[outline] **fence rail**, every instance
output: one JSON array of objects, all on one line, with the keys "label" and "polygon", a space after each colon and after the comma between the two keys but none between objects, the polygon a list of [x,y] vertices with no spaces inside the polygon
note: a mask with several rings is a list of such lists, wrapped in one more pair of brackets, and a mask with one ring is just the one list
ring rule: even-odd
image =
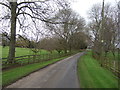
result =
[{"label": "fence rail", "polygon": [[22,65],[34,63],[46,61],[50,60],[55,59],[66,56],[73,54],[74,53],[69,53],[65,54],[63,53],[59,54],[57,53],[55,54],[48,54],[34,55],[27,55],[23,56],[15,57],[15,60],[11,63],[10,64],[7,60],[7,58],[2,58],[2,68],[4,68],[8,67],[8,64],[10,66],[12,64],[17,64]]},{"label": "fence rail", "polygon": [[109,58],[103,58],[105,59],[101,59],[100,62],[101,65],[109,70],[110,70],[116,75],[120,78],[120,61],[118,60],[113,60]]}]

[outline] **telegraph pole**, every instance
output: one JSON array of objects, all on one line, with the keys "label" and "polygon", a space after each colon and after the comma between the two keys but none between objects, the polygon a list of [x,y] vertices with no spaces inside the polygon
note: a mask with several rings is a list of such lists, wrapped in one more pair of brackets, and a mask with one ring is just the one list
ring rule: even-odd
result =
[{"label": "telegraph pole", "polygon": [[[118,2],[118,38],[120,37],[120,1]],[[118,45],[118,59],[120,59],[120,43],[119,43],[119,45]],[[120,88],[120,79],[118,80],[118,88]],[[120,69],[120,62],[118,62],[118,69]],[[120,40],[120,39],[117,39]],[[117,41],[120,42],[120,41]]]},{"label": "telegraph pole", "polygon": [[[118,3],[118,40],[119,40],[120,34],[120,0]],[[119,44],[118,47],[118,61],[120,58],[120,43]],[[118,80],[118,87],[120,90],[120,86],[119,83],[120,85],[120,80]],[[120,62],[118,62],[118,69],[120,69]],[[120,40],[119,41],[117,42],[120,42]]]},{"label": "telegraph pole", "polygon": [[[118,39],[120,36],[120,0],[118,3]],[[120,47],[119,48],[120,50]]]},{"label": "telegraph pole", "polygon": [[[100,33],[99,39],[100,49],[100,58],[101,56],[104,51],[104,0],[103,0],[102,5],[101,16],[101,20]],[[102,59],[100,60],[101,62],[101,67],[102,65]]]},{"label": "telegraph pole", "polygon": [[[119,40],[120,36],[120,0],[118,3],[118,43],[119,41],[120,42],[120,38]],[[118,48],[118,59],[120,59],[120,43],[119,43]]]},{"label": "telegraph pole", "polygon": [[101,37],[101,42],[104,42],[104,0],[103,0],[102,4],[102,8],[101,17],[102,17],[101,24],[101,34],[100,39]]}]

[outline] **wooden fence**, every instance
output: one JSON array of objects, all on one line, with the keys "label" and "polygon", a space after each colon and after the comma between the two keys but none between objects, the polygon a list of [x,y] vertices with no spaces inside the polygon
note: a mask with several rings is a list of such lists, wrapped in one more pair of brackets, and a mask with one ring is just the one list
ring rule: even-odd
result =
[{"label": "wooden fence", "polygon": [[65,53],[67,54],[61,53],[62,54],[55,53],[57,54],[48,54],[34,55],[27,55],[23,56],[15,57],[15,60],[11,63],[10,64],[7,60],[7,58],[2,58],[2,68],[4,68],[8,67],[9,64],[9,66],[15,64],[24,65],[34,63],[42,62],[50,60],[55,59],[66,56],[73,54],[74,53]]},{"label": "wooden fence", "polygon": [[109,58],[102,58],[104,59],[100,59],[100,61],[99,61],[101,65],[102,66],[106,68],[111,71],[120,78],[120,61],[118,60],[113,60]]}]

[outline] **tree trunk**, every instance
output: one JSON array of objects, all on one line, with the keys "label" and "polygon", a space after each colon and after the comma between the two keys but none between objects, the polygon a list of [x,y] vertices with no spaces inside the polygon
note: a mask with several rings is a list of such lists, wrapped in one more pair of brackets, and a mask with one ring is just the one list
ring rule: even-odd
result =
[{"label": "tree trunk", "polygon": [[72,49],[71,44],[69,47],[69,50],[71,53]]},{"label": "tree trunk", "polygon": [[67,53],[67,49],[65,47],[64,49],[64,53],[66,54]]},{"label": "tree trunk", "polygon": [[17,2],[10,2],[11,10],[11,31],[10,42],[9,51],[8,60],[11,64],[15,59],[15,48],[16,34],[16,14]]}]

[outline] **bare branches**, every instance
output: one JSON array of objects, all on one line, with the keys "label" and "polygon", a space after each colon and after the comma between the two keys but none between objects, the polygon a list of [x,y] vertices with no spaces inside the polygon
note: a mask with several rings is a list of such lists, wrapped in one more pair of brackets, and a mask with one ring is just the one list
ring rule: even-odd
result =
[{"label": "bare branches", "polygon": [[[8,2],[7,1],[8,5],[4,3],[0,3],[0,4],[5,6],[9,8],[10,10],[10,14],[11,26],[10,30],[11,28],[11,39],[9,53],[8,60],[12,61],[13,59],[14,61],[15,54],[15,50],[16,34],[16,29],[18,29],[16,25],[18,24],[16,24],[18,21],[20,28],[20,30],[21,28],[23,32],[27,31],[32,28],[34,30],[30,30],[35,32],[33,33],[36,33],[36,42],[37,42],[41,35],[38,34],[43,34],[40,31],[40,30],[37,25],[38,25],[37,20],[42,21],[40,22],[48,23],[56,25],[61,25],[61,26],[65,24],[71,24],[71,25],[74,23],[70,22],[66,21],[68,20],[62,21],[58,20],[54,21],[48,18],[52,17],[52,15],[56,15],[55,14],[60,8],[56,6],[59,5],[60,5],[60,6],[65,8],[68,7],[66,3],[65,1],[65,3],[63,2],[64,0],[63,1],[57,0],[56,2],[50,0],[51,1],[50,3],[49,0],[45,0],[44,1],[36,2],[26,2],[22,1],[12,2]],[[53,4],[52,2],[54,2],[54,4],[58,3],[58,4],[54,6],[56,7],[54,8],[53,9]],[[63,36],[67,37],[67,33]],[[66,15],[65,19],[67,17]],[[45,1],[49,1],[47,2]],[[59,1],[59,3],[57,2]],[[33,24],[33,28],[32,26]],[[65,7],[64,6],[65,4]],[[55,10],[56,9],[58,10]],[[69,15],[68,16],[69,18]]]},{"label": "bare branches", "polygon": [[34,2],[21,2],[16,5],[18,6],[22,4],[27,4],[30,3],[28,4],[32,3],[36,3]]},{"label": "bare branches", "polygon": [[103,1],[102,6],[101,8],[100,4],[98,5],[94,5],[91,9],[89,15],[91,21],[89,25],[89,27],[92,33],[93,38],[91,39],[94,40],[93,45],[94,43],[93,50],[94,54],[95,54],[100,57],[102,54],[106,54],[107,56],[107,52],[111,52],[110,51],[113,53],[116,53],[114,52],[117,47],[116,46],[118,42],[117,39],[118,41],[117,37],[118,33],[117,32],[117,25],[116,14],[115,16],[116,12],[114,11],[117,11],[114,7],[109,4],[104,4],[104,0]]},{"label": "bare branches", "polygon": [[70,39],[72,35],[79,32],[83,30],[85,23],[83,18],[79,16],[74,12],[70,9],[68,8],[69,9],[64,9],[58,12],[55,16],[56,17],[52,17],[50,20],[53,22],[63,22],[63,24],[55,24],[55,25],[50,23],[46,23],[46,25],[50,31],[53,31],[55,35],[59,37],[60,38],[59,43],[61,43],[66,53],[66,50],[71,48],[71,44],[73,43],[70,43]]},{"label": "bare branches", "polygon": [[0,4],[10,9],[11,11],[11,7],[6,4],[0,2]]}]

